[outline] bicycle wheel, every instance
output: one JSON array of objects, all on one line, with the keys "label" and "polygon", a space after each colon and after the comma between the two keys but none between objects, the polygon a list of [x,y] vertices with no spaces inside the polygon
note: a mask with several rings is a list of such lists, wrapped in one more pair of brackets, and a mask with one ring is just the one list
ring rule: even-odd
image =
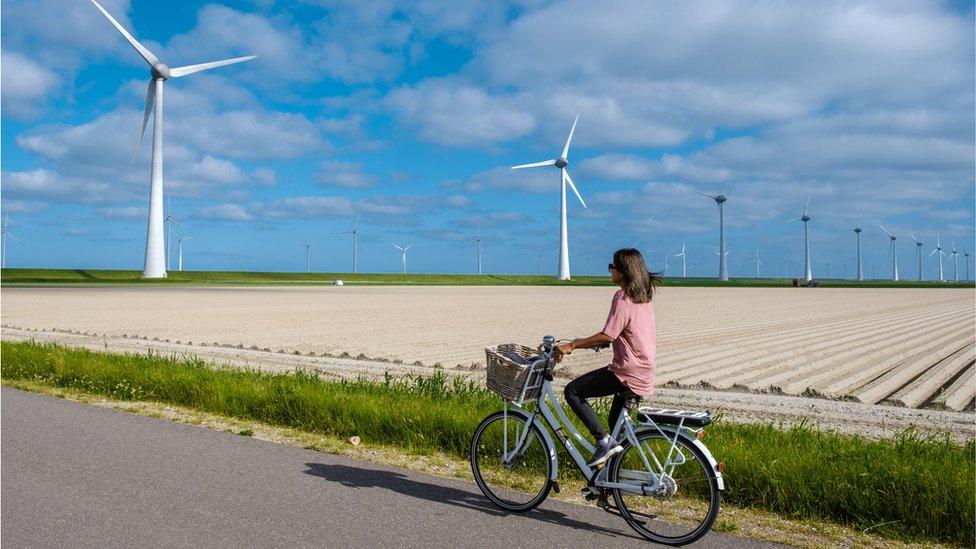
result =
[{"label": "bicycle wheel", "polygon": [[[547,445],[537,425],[529,425],[524,417],[509,412],[506,416],[500,411],[486,417],[477,428],[472,439],[470,450],[470,462],[475,480],[482,492],[495,504],[503,509],[514,512],[523,512],[535,508],[546,498],[551,488],[549,479],[551,467]],[[523,438],[527,428],[529,433]]]},{"label": "bicycle wheel", "polygon": [[[634,494],[617,489],[613,490],[615,502],[623,517],[633,529],[648,540],[669,545],[683,545],[699,539],[710,529],[719,511],[720,494],[714,471],[703,453],[689,440],[679,436],[670,458],[671,467],[665,463],[672,441],[657,432],[645,431],[637,435],[640,446],[656,474],[659,467],[651,456],[656,456],[657,462],[666,467],[661,491],[654,495]],[[623,451],[611,462],[608,478],[613,482],[650,482],[650,476],[640,451],[633,445],[625,442]]]}]

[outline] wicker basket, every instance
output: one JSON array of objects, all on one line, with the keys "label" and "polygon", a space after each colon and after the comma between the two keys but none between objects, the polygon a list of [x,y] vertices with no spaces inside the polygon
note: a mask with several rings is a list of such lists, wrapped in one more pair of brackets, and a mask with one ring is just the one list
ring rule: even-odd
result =
[{"label": "wicker basket", "polygon": [[[522,392],[526,385],[531,362],[538,358],[538,353],[535,349],[521,345],[509,343],[486,348],[487,376],[486,382],[487,388],[491,390],[507,401],[516,402],[523,396]],[[523,400],[529,400],[537,398],[541,387],[536,387],[526,392]]]}]

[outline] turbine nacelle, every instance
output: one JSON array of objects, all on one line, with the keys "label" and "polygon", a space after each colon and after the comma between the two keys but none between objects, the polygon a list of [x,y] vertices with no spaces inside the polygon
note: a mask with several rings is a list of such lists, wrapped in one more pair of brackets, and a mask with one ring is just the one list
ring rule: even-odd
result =
[{"label": "turbine nacelle", "polygon": [[561,169],[564,168],[568,166],[568,161],[565,157],[560,157],[555,160],[554,165],[556,167]]},{"label": "turbine nacelle", "polygon": [[805,214],[804,215],[799,218],[799,219],[805,223],[809,221],[811,218],[809,215]]},{"label": "turbine nacelle", "polygon": [[720,194],[713,198],[719,204],[723,203],[727,201],[727,197],[721,194]]},{"label": "turbine nacelle", "polygon": [[157,79],[168,80],[171,76],[171,71],[169,67],[164,63],[160,61],[152,65],[151,70],[151,74],[153,79]]}]

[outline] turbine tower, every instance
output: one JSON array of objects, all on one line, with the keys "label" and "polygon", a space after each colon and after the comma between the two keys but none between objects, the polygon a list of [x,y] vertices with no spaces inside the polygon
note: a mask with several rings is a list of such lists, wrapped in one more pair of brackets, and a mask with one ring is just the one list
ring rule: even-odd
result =
[{"label": "turbine tower", "polygon": [[966,279],[967,283],[970,279],[969,262],[969,260],[968,259],[970,255],[968,251],[968,250],[964,252],[964,256],[966,265]]},{"label": "turbine tower", "polygon": [[343,234],[353,234],[353,272],[354,274],[358,273],[358,259],[357,252],[359,247],[358,240],[358,225],[360,220],[360,216],[357,216],[353,229],[343,232]]},{"label": "turbine tower", "polygon": [[304,242],[303,245],[305,249],[305,257],[306,273],[310,273],[310,265],[309,261],[310,255],[310,248],[314,242]]},{"label": "turbine tower", "polygon": [[194,238],[191,236],[178,236],[178,268],[179,272],[183,272],[183,241],[188,240]]},{"label": "turbine tower", "polygon": [[483,274],[482,269],[483,265],[482,252],[482,240],[480,234],[480,228],[479,226],[475,241],[477,248],[477,266],[478,270],[476,274],[481,275]]},{"label": "turbine tower", "polygon": [[666,276],[669,271],[669,262],[670,254],[666,253],[665,257],[663,275],[665,275]]},{"label": "turbine tower", "polygon": [[395,248],[401,252],[402,270],[402,274],[406,275],[406,251],[413,245],[408,245],[405,247],[398,246],[400,245],[393,244]]},{"label": "turbine tower", "polygon": [[756,272],[756,279],[760,278],[760,266],[764,265],[759,258],[759,252],[756,248],[754,259],[749,262],[755,262]]},{"label": "turbine tower", "polygon": [[857,274],[856,278],[859,282],[864,280],[864,275],[862,261],[861,251],[860,234],[863,229],[859,225],[851,229],[856,235],[856,246],[857,268]]},{"label": "turbine tower", "polygon": [[176,78],[210,69],[253,59],[255,55],[174,68],[170,68],[139,42],[95,0],[91,0],[94,5],[123,36],[129,43],[151,67],[151,78],[148,89],[142,125],[133,154],[133,163],[138,152],[151,110],[154,114],[149,209],[146,248],[143,274],[143,278],[161,278],[166,276],[166,260],[164,247],[163,206],[163,156],[162,152],[163,90],[163,82],[171,77]]},{"label": "turbine tower", "polygon": [[916,244],[917,250],[918,274],[918,281],[923,281],[922,260],[922,252],[923,242],[919,241],[913,233],[909,233],[911,237]]},{"label": "turbine tower", "polygon": [[0,268],[6,268],[5,261],[7,247],[9,243],[7,238],[12,238],[17,239],[8,231],[9,219],[9,213],[5,217],[3,225],[0,231],[0,245],[2,245],[2,251],[0,251]]},{"label": "turbine tower", "polygon": [[172,227],[174,224],[180,228],[185,230],[185,227],[175,220],[175,218],[172,213],[171,201],[167,198],[167,208],[168,212],[165,221],[167,230],[166,247],[166,266],[167,272],[170,268],[171,252],[171,243],[173,236],[173,231]]},{"label": "turbine tower", "polygon": [[943,259],[942,259],[945,254],[942,250],[941,245],[940,234],[937,233],[937,245],[935,249],[929,254],[930,257],[938,252],[939,268],[939,281],[944,283]]},{"label": "turbine tower", "polygon": [[720,222],[720,243],[718,255],[719,255],[719,281],[728,281],[727,253],[725,249],[724,218],[724,202],[728,201],[724,193],[728,185],[727,181],[718,195],[711,195],[697,191],[693,191],[715,201],[718,206]]},{"label": "turbine tower", "polygon": [[890,245],[889,254],[892,258],[892,280],[896,282],[899,281],[896,241],[897,237],[889,232],[883,225],[879,225],[882,229],[890,238]]},{"label": "turbine tower", "polygon": [[952,258],[954,263],[954,281],[957,282],[959,281],[958,272],[958,253],[956,249],[955,249],[954,240],[952,243],[952,249],[950,254],[950,258]]},{"label": "turbine tower", "polygon": [[682,257],[682,277],[685,278],[687,273],[686,268],[686,251],[685,244],[683,241],[681,252],[675,255],[675,257]]},{"label": "turbine tower", "polygon": [[808,222],[811,218],[808,214],[808,210],[811,196],[808,197],[805,208],[801,217],[790,220],[790,222],[797,221],[802,221],[804,224],[804,259],[805,281],[809,283],[812,279],[812,268],[809,244],[809,239]]},{"label": "turbine tower", "polygon": [[577,114],[561,154],[557,159],[521,165],[511,167],[512,170],[535,167],[554,166],[560,170],[561,183],[560,206],[560,225],[558,271],[558,280],[571,280],[570,272],[568,238],[566,190],[567,183],[572,189],[582,206],[586,209],[586,204],[582,198],[567,169],[569,148],[579,118]]}]

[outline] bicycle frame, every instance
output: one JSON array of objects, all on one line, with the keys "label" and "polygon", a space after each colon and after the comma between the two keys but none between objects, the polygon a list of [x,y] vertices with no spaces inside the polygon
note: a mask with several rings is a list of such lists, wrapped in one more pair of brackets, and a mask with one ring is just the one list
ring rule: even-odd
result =
[{"label": "bicycle frame", "polygon": [[[560,405],[547,371],[548,367],[542,367],[538,387],[527,382],[522,397],[529,391],[539,387],[540,393],[535,402],[538,409],[531,411],[519,405],[506,402],[504,410],[506,423],[508,413],[522,416],[528,426],[536,422],[546,440],[540,442],[547,446],[552,465],[550,481],[556,484],[558,466],[555,447],[551,438],[539,418],[540,415],[550,430],[554,432],[590,485],[607,489],[617,489],[631,493],[646,495],[653,495],[660,489],[662,476],[671,474],[675,467],[685,462],[685,457],[679,450],[674,461],[678,437],[682,436],[682,426],[659,426],[652,421],[647,426],[655,429],[671,442],[663,462],[652,452],[646,452],[637,439],[637,430],[630,414],[630,409],[626,402],[611,432],[612,436],[618,440],[626,440],[635,447],[645,466],[645,471],[623,470],[620,475],[629,481],[622,482],[609,482],[606,477],[607,467],[595,468],[588,467],[586,458],[576,444],[591,454],[596,449],[573,425]],[[517,438],[512,451],[508,452],[508,429],[504,428],[503,446],[506,450],[502,460],[506,463],[523,452],[532,441],[529,435],[530,429],[514,434]]]}]

